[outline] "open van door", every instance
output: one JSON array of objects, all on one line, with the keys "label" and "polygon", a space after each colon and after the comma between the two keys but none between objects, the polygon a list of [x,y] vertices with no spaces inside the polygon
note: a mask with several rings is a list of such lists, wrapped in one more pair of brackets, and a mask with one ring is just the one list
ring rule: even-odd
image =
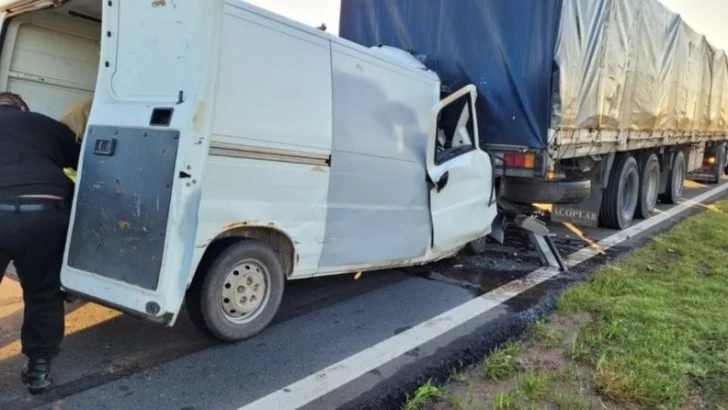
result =
[{"label": "open van door", "polygon": [[215,85],[218,44],[223,1],[154,2],[114,1],[102,3],[102,28],[99,70],[92,107],[83,143],[61,277],[62,286],[69,293],[133,315],[169,325],[174,324],[192,275],[201,188],[209,145],[213,103],[210,98]]},{"label": "open van door", "polygon": [[[493,164],[489,155],[480,149],[475,105],[477,94],[475,86],[468,85],[444,99],[434,106],[431,111],[427,150],[427,172],[431,183],[430,196],[430,208],[433,227],[432,249],[434,253],[451,251],[474,240],[482,238],[490,232],[491,225],[497,214],[497,206],[494,200],[494,173]],[[443,127],[443,119],[449,119],[452,126]],[[444,136],[444,147],[443,140],[437,137]]]}]

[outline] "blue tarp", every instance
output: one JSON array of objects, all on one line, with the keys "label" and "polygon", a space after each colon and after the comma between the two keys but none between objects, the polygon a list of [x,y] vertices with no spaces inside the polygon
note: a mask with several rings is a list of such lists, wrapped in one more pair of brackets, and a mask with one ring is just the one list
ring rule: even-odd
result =
[{"label": "blue tarp", "polygon": [[386,45],[402,48],[424,58],[424,63],[441,77],[444,92],[450,92],[470,83],[476,84],[479,92],[478,110],[480,139],[482,143],[524,146],[536,149],[546,149],[551,110],[552,80],[558,74],[554,64],[554,55],[559,29],[562,0],[341,0],[340,36],[365,46]]}]

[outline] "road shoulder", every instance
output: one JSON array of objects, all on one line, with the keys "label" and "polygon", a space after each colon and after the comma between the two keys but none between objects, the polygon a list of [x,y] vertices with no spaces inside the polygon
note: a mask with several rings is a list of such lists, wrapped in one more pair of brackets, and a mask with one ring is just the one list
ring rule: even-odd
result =
[{"label": "road shoulder", "polygon": [[554,315],[531,326],[524,340],[510,343],[495,350],[478,366],[452,375],[448,383],[441,387],[427,382],[410,397],[404,409],[500,409],[545,408],[571,409],[612,408],[679,408],[683,409],[728,408],[728,315],[724,302],[728,297],[728,267],[724,261],[728,245],[728,200],[706,207],[707,211],[683,222],[668,232],[657,236],[622,260],[597,270],[591,280],[579,284],[565,292],[558,302],[558,310]]}]

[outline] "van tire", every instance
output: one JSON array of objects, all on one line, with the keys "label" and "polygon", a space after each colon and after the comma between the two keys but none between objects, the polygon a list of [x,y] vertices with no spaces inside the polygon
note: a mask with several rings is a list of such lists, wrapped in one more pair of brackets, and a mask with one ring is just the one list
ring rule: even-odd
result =
[{"label": "van tire", "polygon": [[282,264],[274,250],[262,242],[244,239],[233,243],[225,247],[211,260],[206,268],[197,274],[203,276],[194,281],[187,295],[186,302],[191,321],[204,333],[223,342],[237,342],[251,337],[261,332],[274,318],[281,304],[286,280]]},{"label": "van tire", "polygon": [[635,213],[635,217],[642,219],[646,219],[650,217],[657,203],[659,191],[660,177],[660,171],[659,160],[656,154],[652,153],[643,155],[640,159],[639,170],[639,198],[637,207]]},{"label": "van tire", "polygon": [[667,184],[665,192],[659,196],[660,202],[667,204],[677,204],[682,196],[684,188],[684,182],[686,175],[685,168],[686,170],[684,155],[682,151],[677,151],[674,155],[667,179]]},{"label": "van tire", "polygon": [[[600,215],[600,220],[601,224],[604,228],[620,230],[624,229],[630,226],[634,218],[639,196],[639,170],[637,162],[633,156],[629,155],[623,155],[618,158],[613,167],[610,175],[608,185],[603,194]],[[625,208],[625,200],[630,202]]]}]

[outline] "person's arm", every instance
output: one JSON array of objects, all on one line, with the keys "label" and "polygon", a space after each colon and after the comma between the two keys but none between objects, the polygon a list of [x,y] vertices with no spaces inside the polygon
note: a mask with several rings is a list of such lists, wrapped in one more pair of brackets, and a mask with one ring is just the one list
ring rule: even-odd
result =
[{"label": "person's arm", "polygon": [[63,165],[64,168],[71,168],[77,171],[81,148],[81,144],[77,143],[76,134],[71,129],[62,123],[58,123],[58,135],[64,162]]}]

